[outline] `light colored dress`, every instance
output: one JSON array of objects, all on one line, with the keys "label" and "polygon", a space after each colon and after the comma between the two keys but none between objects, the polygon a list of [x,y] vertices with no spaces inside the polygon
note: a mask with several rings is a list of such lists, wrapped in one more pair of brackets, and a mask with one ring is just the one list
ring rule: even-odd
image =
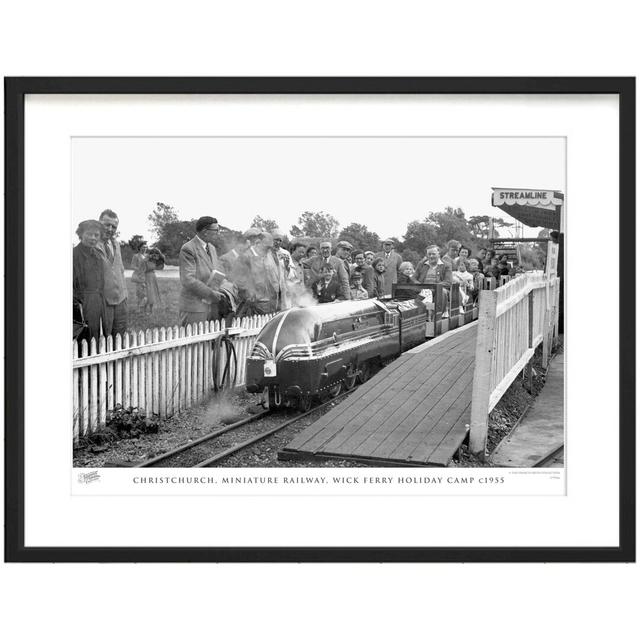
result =
[{"label": "light colored dress", "polygon": [[164,267],[163,263],[158,265],[154,262],[145,257],[145,278],[147,302],[148,305],[157,305],[160,301],[160,294],[155,271]]},{"label": "light colored dress", "polygon": [[136,285],[136,295],[139,304],[142,304],[146,296],[146,261],[144,255],[140,253],[135,253],[131,262],[131,266],[133,270],[132,280]]}]

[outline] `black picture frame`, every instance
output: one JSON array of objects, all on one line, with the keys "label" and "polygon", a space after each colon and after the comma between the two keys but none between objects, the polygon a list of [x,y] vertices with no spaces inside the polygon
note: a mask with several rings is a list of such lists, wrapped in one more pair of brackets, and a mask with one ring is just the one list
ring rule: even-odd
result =
[{"label": "black picture frame", "polygon": [[[223,77],[217,78],[173,77],[27,77],[5,79],[5,466],[5,560],[9,562],[553,562],[635,562],[636,516],[635,468],[635,77],[468,77],[446,78],[414,77]],[[24,435],[24,301],[24,226],[25,96],[29,94],[438,94],[614,94],[619,97],[620,289],[625,291],[624,313],[619,312],[620,360],[620,383],[619,462],[619,545],[614,547],[383,547],[293,547],[182,548],[26,547],[24,539],[24,472],[25,458]]]}]

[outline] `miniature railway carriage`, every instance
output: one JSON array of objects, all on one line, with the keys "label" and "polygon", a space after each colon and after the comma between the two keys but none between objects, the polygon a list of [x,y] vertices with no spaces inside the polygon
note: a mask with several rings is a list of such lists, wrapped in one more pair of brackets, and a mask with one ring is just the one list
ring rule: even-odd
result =
[{"label": "miniature railway carriage", "polygon": [[338,395],[342,389],[350,389],[358,382],[365,382],[379,367],[406,350],[477,317],[477,308],[461,309],[458,284],[452,285],[449,303],[445,310],[443,285],[408,284],[394,285],[393,300],[348,301],[287,310],[277,315],[262,328],[246,364],[247,391],[254,393],[263,393],[271,406],[296,406],[304,410],[309,409],[314,398],[326,398]]}]

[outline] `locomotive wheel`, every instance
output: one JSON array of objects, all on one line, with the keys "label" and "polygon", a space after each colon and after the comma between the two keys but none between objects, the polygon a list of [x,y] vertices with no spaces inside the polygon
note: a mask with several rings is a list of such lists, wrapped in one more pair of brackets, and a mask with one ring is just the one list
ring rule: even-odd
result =
[{"label": "locomotive wheel", "polygon": [[334,398],[338,396],[340,393],[342,389],[342,384],[343,383],[339,382],[329,388],[327,393],[330,398]]},{"label": "locomotive wheel", "polygon": [[298,408],[302,413],[306,412],[310,410],[313,402],[312,396],[308,395],[302,395],[298,400]]},{"label": "locomotive wheel", "polygon": [[345,390],[351,390],[355,386],[358,376],[358,372],[351,366],[344,379],[343,383]]},{"label": "locomotive wheel", "polygon": [[364,383],[369,380],[372,374],[372,368],[370,362],[363,362],[360,367],[358,373],[358,378],[360,383]]}]

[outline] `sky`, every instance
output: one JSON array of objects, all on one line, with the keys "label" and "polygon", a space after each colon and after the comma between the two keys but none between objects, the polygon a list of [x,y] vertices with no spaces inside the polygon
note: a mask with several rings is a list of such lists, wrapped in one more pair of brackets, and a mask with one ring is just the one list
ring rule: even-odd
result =
[{"label": "sky", "polygon": [[[222,225],[239,230],[247,229],[255,215],[275,220],[286,233],[304,211],[322,211],[335,217],[343,227],[353,222],[364,224],[382,238],[390,236],[402,237],[410,220],[423,220],[430,211],[441,211],[447,206],[462,208],[467,216],[490,215],[514,222],[505,212],[491,206],[491,187],[556,190],[565,191],[565,139],[560,137],[496,138],[374,137],[298,137],[108,138],[73,138],[72,143],[72,234],[81,220],[96,218],[106,207],[115,211],[120,217],[120,237],[126,240],[136,233],[153,242],[147,219],[158,201],[174,206],[182,220],[208,215],[216,217]],[[537,235],[538,230],[524,229],[524,235]]]}]

